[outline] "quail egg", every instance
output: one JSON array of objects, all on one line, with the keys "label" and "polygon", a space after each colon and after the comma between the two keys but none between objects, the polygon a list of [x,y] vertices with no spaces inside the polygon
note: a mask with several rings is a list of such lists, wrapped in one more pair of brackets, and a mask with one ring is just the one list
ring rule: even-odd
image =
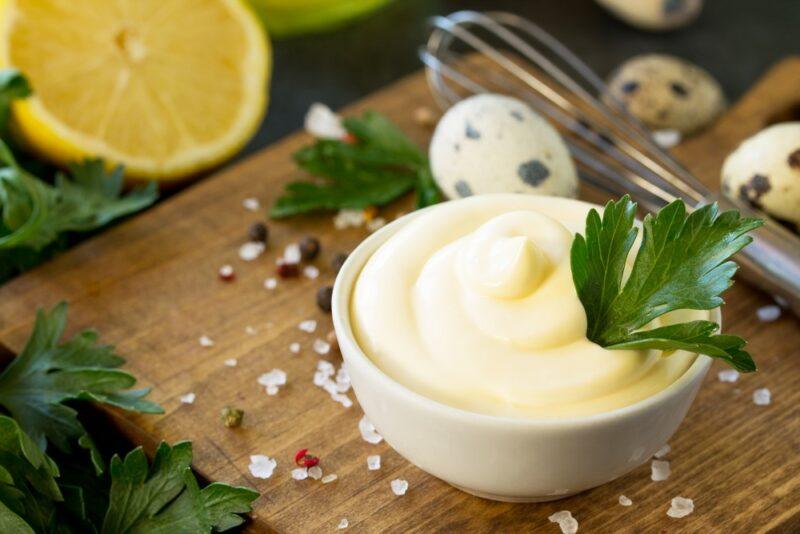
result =
[{"label": "quail egg", "polygon": [[770,126],[744,141],[726,159],[722,168],[722,191],[729,197],[747,202],[776,218],[793,224],[796,230],[800,228],[800,122],[787,122]]},{"label": "quail egg", "polygon": [[465,99],[448,110],[437,125],[430,146],[430,158],[432,173],[438,185],[450,199],[478,194],[508,192],[575,197],[578,189],[577,173],[564,141],[552,126],[526,104],[515,98],[494,94],[482,94]]},{"label": "quail egg", "polygon": [[654,31],[664,31],[686,26],[695,20],[703,7],[703,0],[597,0],[600,5],[604,7],[618,18],[637,28]]},{"label": "quail egg", "polygon": [[608,81],[610,95],[622,102],[630,112],[652,130],[676,130],[683,134],[689,134],[702,129],[712,123],[726,107],[726,101],[720,86],[712,76],[700,67],[674,56],[650,54],[637,56],[626,61],[611,74]]}]

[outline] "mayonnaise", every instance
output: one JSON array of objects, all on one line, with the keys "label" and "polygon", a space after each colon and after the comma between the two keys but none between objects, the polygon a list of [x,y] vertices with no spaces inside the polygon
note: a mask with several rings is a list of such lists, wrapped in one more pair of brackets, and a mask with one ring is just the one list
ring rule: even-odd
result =
[{"label": "mayonnaise", "polygon": [[[375,251],[358,277],[351,301],[351,316],[355,337],[365,354],[382,370],[403,385],[431,399],[478,413],[522,417],[559,417],[593,414],[632,404],[662,390],[684,373],[696,356],[680,351],[664,358],[658,351],[609,351],[586,339],[586,316],[572,281],[569,253],[574,233],[583,231],[590,204],[558,198],[503,194],[478,196],[442,204],[412,218]],[[694,312],[690,318],[707,318],[706,312]]]}]

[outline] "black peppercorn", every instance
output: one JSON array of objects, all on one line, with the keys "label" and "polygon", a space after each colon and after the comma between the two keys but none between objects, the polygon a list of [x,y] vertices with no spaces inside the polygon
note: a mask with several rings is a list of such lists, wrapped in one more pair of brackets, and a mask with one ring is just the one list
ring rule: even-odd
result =
[{"label": "black peppercorn", "polygon": [[333,290],[332,286],[324,286],[319,289],[316,297],[317,303],[320,309],[326,312],[331,312],[331,303]]},{"label": "black peppercorn", "polygon": [[337,274],[344,264],[348,256],[346,253],[337,253],[333,258],[331,262],[331,267],[334,273]]},{"label": "black peppercorn", "polygon": [[250,241],[261,242],[266,243],[268,239],[269,233],[267,226],[261,222],[255,222],[249,227],[248,232],[248,237]]},{"label": "black peppercorn", "polygon": [[300,252],[301,256],[303,260],[308,261],[313,260],[318,254],[320,249],[320,245],[319,241],[315,238],[309,236],[302,239],[299,244]]}]

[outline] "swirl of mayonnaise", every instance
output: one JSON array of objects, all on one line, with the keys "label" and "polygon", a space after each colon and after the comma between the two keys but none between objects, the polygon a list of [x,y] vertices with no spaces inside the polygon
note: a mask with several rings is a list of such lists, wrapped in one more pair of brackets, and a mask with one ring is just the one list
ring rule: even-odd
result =
[{"label": "swirl of mayonnaise", "polygon": [[475,412],[522,417],[558,417],[596,413],[628,405],[658,392],[678,378],[696,357],[681,351],[666,358],[654,351],[609,351],[585,339],[586,316],[571,279],[570,249],[574,233],[582,229],[590,204],[565,199],[504,194],[479,196],[443,204],[411,217],[371,256],[358,277],[351,300],[351,318],[356,339],[367,356],[383,371],[407,387],[435,400]]}]

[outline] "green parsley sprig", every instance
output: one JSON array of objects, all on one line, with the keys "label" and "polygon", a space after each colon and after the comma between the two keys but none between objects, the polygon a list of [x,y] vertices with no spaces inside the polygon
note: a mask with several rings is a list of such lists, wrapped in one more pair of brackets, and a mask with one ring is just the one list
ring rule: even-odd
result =
[{"label": "green parsley sprig", "polygon": [[271,217],[280,218],[320,210],[358,209],[384,205],[412,190],[416,190],[417,208],[440,202],[441,198],[432,176],[426,155],[385,116],[373,111],[367,111],[362,116],[343,119],[343,124],[352,142],[344,140],[320,139],[294,154],[294,158],[299,167],[321,180],[315,181],[298,181],[287,184],[283,195],[275,203],[270,212]]},{"label": "green parsley sprig", "polygon": [[749,353],[744,350],[745,341],[738,336],[714,334],[720,326],[710,321],[694,321],[647,329],[648,323],[669,312],[682,309],[704,310],[716,308],[724,302],[720,295],[730,286],[737,267],[729,258],[753,240],[745,234],[764,223],[760,219],[742,218],[734,211],[719,213],[716,203],[704,206],[687,215],[683,200],[672,202],[656,215],[647,215],[643,222],[643,239],[625,280],[626,263],[638,231],[634,224],[636,204],[627,196],[606,205],[602,217],[593,208],[587,218],[585,235],[576,235],[571,251],[571,264],[574,283],[588,319],[587,338],[608,349],[627,349],[686,350],[722,359],[741,372],[755,372],[756,366]]}]

